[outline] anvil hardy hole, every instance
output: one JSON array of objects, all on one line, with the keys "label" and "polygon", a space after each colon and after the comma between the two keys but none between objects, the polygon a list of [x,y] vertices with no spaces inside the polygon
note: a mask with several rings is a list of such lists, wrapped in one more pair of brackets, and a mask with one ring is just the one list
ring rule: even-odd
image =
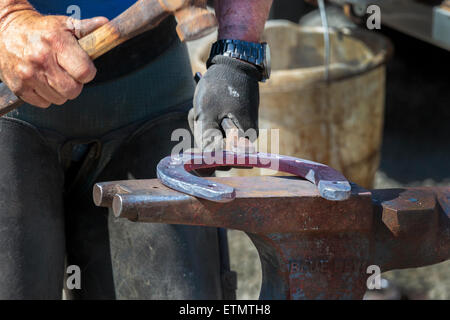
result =
[{"label": "anvil hardy hole", "polygon": [[159,187],[155,186],[152,188],[156,189]]},{"label": "anvil hardy hole", "polygon": [[213,188],[217,186],[216,184],[208,184],[208,188],[209,187]]}]

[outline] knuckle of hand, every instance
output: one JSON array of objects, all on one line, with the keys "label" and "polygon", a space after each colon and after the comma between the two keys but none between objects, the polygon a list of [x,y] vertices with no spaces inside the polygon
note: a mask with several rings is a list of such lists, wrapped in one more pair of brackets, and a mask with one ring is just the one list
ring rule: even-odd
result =
[{"label": "knuckle of hand", "polygon": [[62,90],[60,90],[60,94],[66,98],[71,100],[76,98],[81,92],[81,84],[79,84],[76,82],[72,80],[73,81],[65,81],[65,83]]},{"label": "knuckle of hand", "polygon": [[81,94],[83,87],[83,85],[74,81],[73,84],[68,86],[68,91],[65,96],[69,99],[72,100],[76,98]]},{"label": "knuckle of hand", "polygon": [[95,76],[97,71],[95,67],[92,64],[86,63],[83,64],[79,66],[77,74],[78,74],[78,77],[77,77],[80,82],[85,83],[89,82],[94,79]]},{"label": "knuckle of hand", "polygon": [[40,64],[45,64],[48,60],[50,56],[50,51],[48,47],[46,46],[42,46],[37,49],[31,54],[30,54],[29,58],[32,62]]},{"label": "knuckle of hand", "polygon": [[24,85],[23,81],[19,80],[17,81],[16,81],[9,86],[11,91],[17,96],[19,96],[23,93],[24,89]]},{"label": "knuckle of hand", "polygon": [[54,31],[51,31],[44,34],[43,37],[47,42],[52,43],[57,43],[60,37],[59,33]]},{"label": "knuckle of hand", "polygon": [[16,67],[16,74],[19,78],[22,81],[17,81],[20,82],[22,86],[23,84],[23,82],[31,79],[35,76],[35,72],[34,68],[30,65],[22,64],[18,64]]}]

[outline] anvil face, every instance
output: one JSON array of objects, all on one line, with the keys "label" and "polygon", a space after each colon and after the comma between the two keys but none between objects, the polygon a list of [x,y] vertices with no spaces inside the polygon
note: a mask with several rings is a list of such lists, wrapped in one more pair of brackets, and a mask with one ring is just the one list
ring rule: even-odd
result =
[{"label": "anvil face", "polygon": [[140,222],[179,224],[220,227],[241,230],[247,233],[259,252],[263,274],[263,281],[260,298],[265,299],[361,299],[365,291],[369,266],[378,266],[382,272],[394,269],[424,266],[444,261],[450,258],[450,187],[374,190],[370,192],[352,184],[352,194],[346,201],[330,201],[322,198],[314,184],[294,177],[266,177],[253,177],[209,178],[213,183],[219,183],[235,188],[235,199],[227,203],[219,203],[193,197],[166,187],[158,179],[113,182],[97,184],[93,193],[97,204],[112,208],[117,216]]}]

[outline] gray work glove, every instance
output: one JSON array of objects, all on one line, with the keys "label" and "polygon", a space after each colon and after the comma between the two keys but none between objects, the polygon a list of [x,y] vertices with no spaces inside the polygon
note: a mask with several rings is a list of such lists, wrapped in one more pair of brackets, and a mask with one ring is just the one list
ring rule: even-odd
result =
[{"label": "gray work glove", "polygon": [[249,135],[249,139],[253,142],[257,138],[258,122],[259,94],[259,82],[262,77],[262,73],[256,66],[230,57],[222,56],[216,56],[210,61],[208,69],[203,78],[201,78],[197,85],[194,97],[193,106],[189,113],[189,123],[198,147],[205,151],[220,150],[223,148],[223,138],[225,133],[221,126],[223,118],[230,118],[239,129],[245,132],[251,128],[255,130],[253,135]]}]

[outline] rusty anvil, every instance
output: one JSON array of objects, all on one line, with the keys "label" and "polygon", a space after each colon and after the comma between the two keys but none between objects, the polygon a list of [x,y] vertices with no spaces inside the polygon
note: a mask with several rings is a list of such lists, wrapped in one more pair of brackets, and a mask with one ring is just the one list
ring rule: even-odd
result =
[{"label": "rusty anvil", "polygon": [[[190,175],[188,171],[200,168],[217,166],[203,155],[193,155],[189,157],[167,157],[158,164],[158,175],[160,179],[108,182],[94,185],[94,200],[97,205],[111,208],[116,216],[139,222],[178,224],[227,228],[245,231],[258,250],[263,274],[260,299],[361,299],[367,289],[368,267],[376,264],[382,272],[394,269],[417,267],[438,263],[450,259],[450,187],[432,188],[401,188],[368,191],[352,183],[347,187],[345,178],[338,172],[324,165],[291,157],[258,154],[251,156],[247,154],[241,166],[267,167],[266,160],[278,159],[280,171],[288,171],[310,181],[306,181],[295,177],[237,177],[204,179]],[[225,165],[236,165],[236,155],[224,153],[223,160]]]},{"label": "rusty anvil", "polygon": [[[166,18],[170,15],[174,15],[177,21],[177,33],[181,41],[189,41],[198,39],[213,31],[217,25],[215,15],[206,9],[206,0],[139,0],[128,9],[117,17],[88,35],[79,40],[79,44],[88,54],[93,59],[97,58],[126,41],[144,32],[156,27]],[[18,98],[4,83],[0,83],[0,117],[24,104],[23,101]]]}]

